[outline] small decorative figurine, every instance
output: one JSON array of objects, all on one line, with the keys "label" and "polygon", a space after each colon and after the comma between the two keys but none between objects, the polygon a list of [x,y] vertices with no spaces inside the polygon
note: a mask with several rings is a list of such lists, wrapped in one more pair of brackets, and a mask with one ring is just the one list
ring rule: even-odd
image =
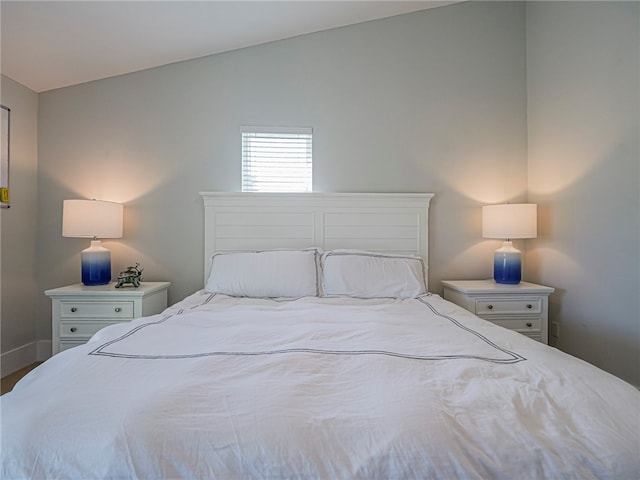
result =
[{"label": "small decorative figurine", "polygon": [[119,274],[117,283],[114,288],[119,288],[127,284],[131,284],[136,288],[140,286],[140,282],[142,279],[141,275],[144,268],[141,268],[139,263],[136,263],[136,265],[127,267],[127,270],[123,271]]}]

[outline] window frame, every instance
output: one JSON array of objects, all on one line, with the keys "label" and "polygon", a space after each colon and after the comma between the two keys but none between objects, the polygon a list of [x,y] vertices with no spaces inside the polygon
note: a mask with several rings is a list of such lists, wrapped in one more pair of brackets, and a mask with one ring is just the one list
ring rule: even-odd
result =
[{"label": "window frame", "polygon": [[[241,192],[271,192],[304,193],[313,191],[313,129],[309,127],[240,126],[241,140]],[[291,149],[289,152],[285,146],[279,151],[275,151],[274,160],[290,159],[289,166],[285,160],[279,167],[273,164],[269,165],[269,147],[264,145],[272,138],[276,143],[280,135],[282,139],[282,144],[290,144]],[[300,170],[303,174],[299,174],[294,170],[286,171],[291,176],[278,174],[278,169],[284,170],[291,169]],[[250,144],[253,139],[257,145],[255,153],[252,157]],[[278,178],[289,178],[291,182],[275,180]],[[259,160],[261,154],[264,155],[263,160]],[[302,185],[302,188],[296,188],[296,185]],[[290,182],[290,187],[283,186]],[[264,165],[260,165],[260,161],[264,161]],[[270,176],[274,181],[269,181]],[[264,169],[261,173],[260,168]]]}]

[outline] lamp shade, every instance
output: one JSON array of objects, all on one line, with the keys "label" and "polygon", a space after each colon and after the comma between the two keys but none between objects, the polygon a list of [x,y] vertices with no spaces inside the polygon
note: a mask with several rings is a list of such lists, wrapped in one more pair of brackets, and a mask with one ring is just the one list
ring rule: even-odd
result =
[{"label": "lamp shade", "polygon": [[92,200],[64,200],[63,207],[62,236],[67,237],[108,238],[121,238],[123,233],[123,205],[118,203],[106,201]]},{"label": "lamp shade", "polygon": [[482,235],[484,238],[507,239],[516,239],[535,238],[537,235],[537,204],[501,204],[499,205],[490,205],[482,207],[482,226],[483,230]]}]

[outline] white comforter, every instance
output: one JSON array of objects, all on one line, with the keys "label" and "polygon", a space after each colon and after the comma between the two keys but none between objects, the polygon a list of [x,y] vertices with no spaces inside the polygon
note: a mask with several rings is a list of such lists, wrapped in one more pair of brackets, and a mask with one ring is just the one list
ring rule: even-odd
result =
[{"label": "white comforter", "polygon": [[628,384],[578,359],[482,320],[434,295],[403,301],[306,298],[294,301],[245,300],[197,293],[158,315],[103,329],[87,344],[62,352],[26,376],[10,393],[1,397],[2,479],[51,478],[229,479],[256,478],[388,479],[401,478],[467,479],[588,478],[637,479],[640,471],[640,393]]}]

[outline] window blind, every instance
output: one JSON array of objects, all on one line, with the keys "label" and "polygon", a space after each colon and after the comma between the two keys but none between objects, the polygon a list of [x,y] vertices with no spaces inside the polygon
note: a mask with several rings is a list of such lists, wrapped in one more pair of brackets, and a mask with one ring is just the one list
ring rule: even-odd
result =
[{"label": "window blind", "polygon": [[312,128],[242,127],[242,191],[251,192],[312,192]]}]

